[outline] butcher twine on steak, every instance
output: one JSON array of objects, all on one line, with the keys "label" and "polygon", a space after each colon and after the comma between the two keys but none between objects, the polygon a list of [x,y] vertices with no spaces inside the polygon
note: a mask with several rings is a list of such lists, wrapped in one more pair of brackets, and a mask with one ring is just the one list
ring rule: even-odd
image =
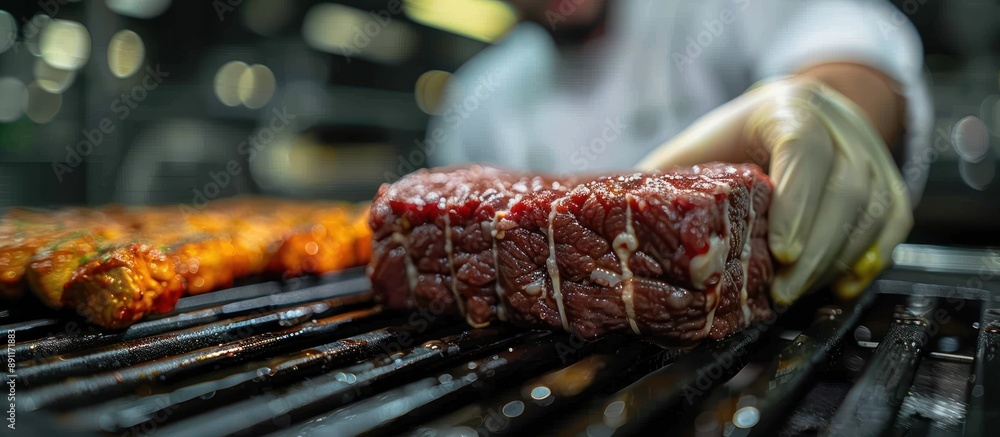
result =
[{"label": "butcher twine on steak", "polygon": [[719,339],[771,314],[766,292],[774,271],[766,241],[767,213],[773,186],[758,166],[715,163],[658,174],[626,174],[582,180],[512,173],[489,167],[420,170],[380,189],[372,205],[370,224],[374,232],[374,253],[367,272],[380,299],[390,308],[425,308],[437,313],[462,314],[472,326],[482,327],[497,319],[524,325],[563,329],[588,340],[613,331],[652,336],[679,344],[695,343],[707,337]]}]

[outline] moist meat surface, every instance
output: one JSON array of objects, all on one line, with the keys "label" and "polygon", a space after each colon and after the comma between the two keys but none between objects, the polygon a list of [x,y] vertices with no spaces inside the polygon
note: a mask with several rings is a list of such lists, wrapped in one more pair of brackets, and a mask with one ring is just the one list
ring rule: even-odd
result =
[{"label": "moist meat surface", "polygon": [[758,167],[747,165],[714,164],[681,169],[664,174],[631,174],[567,180],[512,173],[485,167],[420,171],[382,188],[373,203],[370,220],[375,239],[369,273],[376,291],[387,305],[398,308],[423,307],[439,312],[461,314],[474,326],[482,326],[495,319],[566,330],[590,339],[612,331],[654,336],[687,344],[709,337],[722,338],[769,314],[766,290],[773,272],[764,234],[771,184]]}]

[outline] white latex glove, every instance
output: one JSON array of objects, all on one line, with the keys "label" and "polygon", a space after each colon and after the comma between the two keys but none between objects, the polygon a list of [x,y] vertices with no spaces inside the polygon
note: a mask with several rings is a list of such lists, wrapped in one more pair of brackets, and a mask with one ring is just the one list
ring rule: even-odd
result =
[{"label": "white latex glove", "polygon": [[642,170],[666,169],[675,165],[692,165],[712,161],[757,163],[767,170],[775,186],[769,213],[769,247],[779,264],[771,293],[777,304],[787,305],[810,289],[837,279],[834,289],[843,297],[858,295],[890,261],[893,248],[905,239],[913,222],[907,190],[882,138],[859,108],[845,96],[814,78],[793,77],[762,84],[704,116],[676,137],[647,155],[638,166]]}]

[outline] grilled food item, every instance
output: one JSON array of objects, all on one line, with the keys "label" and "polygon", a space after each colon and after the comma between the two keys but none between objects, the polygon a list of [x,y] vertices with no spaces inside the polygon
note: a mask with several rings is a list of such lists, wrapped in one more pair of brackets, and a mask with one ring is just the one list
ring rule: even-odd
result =
[{"label": "grilled food item", "polygon": [[[40,210],[16,209],[8,213],[0,226],[0,297],[15,298],[21,296],[27,284],[26,276],[35,257],[39,252],[50,251],[42,255],[65,256],[65,251],[74,252],[79,250],[74,240],[81,238],[114,239],[123,235],[128,231],[118,220],[117,215],[121,213],[120,209],[112,207],[99,210],[70,209],[54,213],[48,213]],[[43,259],[39,267],[45,269],[49,267]],[[63,279],[68,278],[68,275],[57,272]],[[36,278],[38,284],[49,281]],[[41,294],[48,296],[50,292],[44,289]],[[48,298],[41,299],[48,304]],[[67,268],[61,265],[56,268]]]},{"label": "grilled food item", "polygon": [[0,297],[15,298],[23,294],[25,287],[24,278],[30,259],[38,249],[47,245],[59,238],[61,233],[65,232],[55,218],[43,215],[31,210],[15,209],[7,214],[0,225]]},{"label": "grilled food item", "polygon": [[370,208],[366,206],[360,208],[360,214],[358,214],[352,225],[352,229],[355,237],[355,248],[356,260],[359,265],[364,265],[369,263],[371,259],[373,247],[372,241],[373,239],[373,232],[369,225],[370,217]]},{"label": "grilled food item", "polygon": [[87,260],[76,270],[65,285],[62,300],[64,305],[74,308],[90,322],[106,328],[114,329],[127,327],[148,314],[170,312],[186,289],[183,276],[177,273],[172,262],[161,250],[144,243],[136,242],[110,248],[94,258]]},{"label": "grilled food item", "polygon": [[233,259],[234,277],[246,277],[260,274],[265,272],[268,265],[287,234],[291,233],[292,225],[285,221],[272,217],[265,217],[254,216],[250,217],[237,219],[233,225],[232,237],[236,255]]},{"label": "grilled food item", "polygon": [[162,251],[166,253],[176,272],[183,277],[187,293],[194,295],[232,286],[235,278],[235,266],[236,248],[229,233],[215,235],[199,235],[173,243],[168,246],[163,246]]},{"label": "grilled food item", "polygon": [[375,244],[369,271],[376,292],[388,306],[406,308],[419,306],[462,315],[475,327],[499,318],[522,324],[562,329],[590,339],[612,332],[650,335],[683,345],[709,338],[722,338],[770,314],[765,291],[773,272],[765,234],[771,184],[757,166],[716,164],[675,170],[665,174],[631,174],[576,180],[507,173],[491,168],[419,171],[380,189],[370,212]]},{"label": "grilled food item", "polygon": [[24,279],[29,260],[39,248],[49,242],[51,238],[40,236],[22,236],[21,231],[15,231],[16,235],[5,238],[5,242],[0,245],[0,296],[7,298],[16,298],[23,295],[25,286]]},{"label": "grilled food item", "polygon": [[316,274],[332,271],[359,264],[355,247],[356,237],[352,221],[353,211],[343,206],[320,208],[309,212],[306,223],[299,225],[282,243],[273,258],[269,267],[273,271],[290,276],[297,276],[303,274]]},{"label": "grilled food item", "polygon": [[31,259],[26,275],[28,282],[37,297],[48,306],[57,309],[62,307],[63,289],[80,265],[100,254],[102,245],[106,246],[110,243],[103,238],[91,232],[84,231],[74,234],[68,238],[53,243],[37,251]]},{"label": "grilled food item", "polygon": [[0,247],[0,284],[3,292],[12,297],[27,284],[46,305],[54,308],[73,307],[93,323],[110,328],[126,327],[147,314],[169,311],[183,294],[198,294],[232,286],[235,279],[264,274],[296,275],[322,273],[359,264],[357,249],[370,247],[370,233],[359,225],[359,212],[368,210],[338,203],[247,198],[217,201],[202,211],[182,212],[177,207],[76,209],[51,212],[17,209],[0,220],[0,236],[6,237]]}]

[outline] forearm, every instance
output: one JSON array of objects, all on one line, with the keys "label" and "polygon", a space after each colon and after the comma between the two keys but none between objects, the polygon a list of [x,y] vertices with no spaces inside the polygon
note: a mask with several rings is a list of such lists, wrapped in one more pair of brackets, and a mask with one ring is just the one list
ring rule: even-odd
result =
[{"label": "forearm", "polygon": [[822,81],[850,99],[863,110],[872,124],[881,135],[890,148],[894,147],[903,131],[906,107],[903,98],[895,92],[895,82],[882,72],[867,66],[845,62],[823,64],[807,69],[799,73]]}]

